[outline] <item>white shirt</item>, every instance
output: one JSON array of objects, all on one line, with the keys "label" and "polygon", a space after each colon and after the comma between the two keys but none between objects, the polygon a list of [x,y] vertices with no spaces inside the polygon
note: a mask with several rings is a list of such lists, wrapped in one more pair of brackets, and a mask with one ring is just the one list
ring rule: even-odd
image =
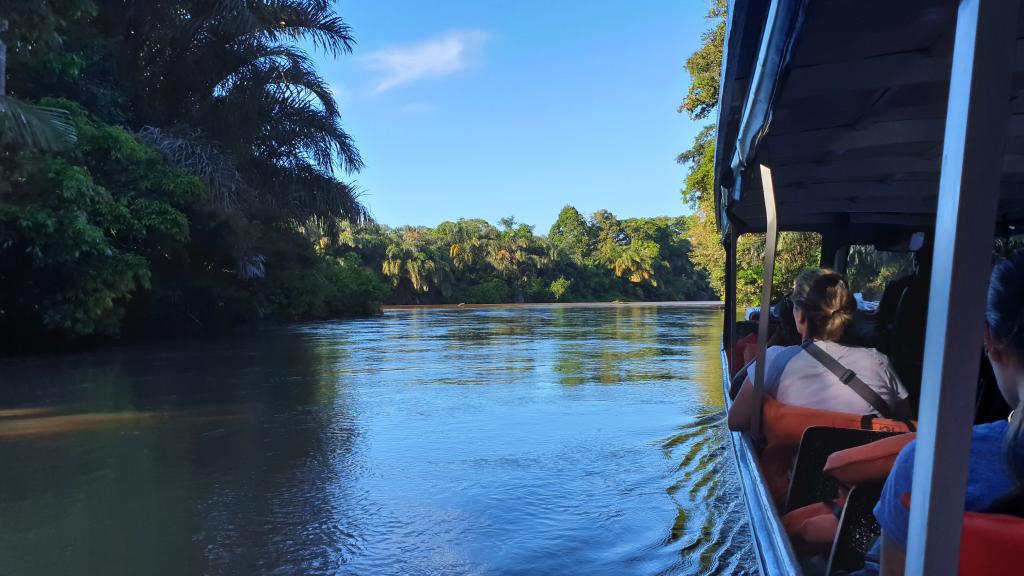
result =
[{"label": "white shirt", "polygon": [[[800,346],[792,347],[773,346],[766,349],[765,391],[777,400],[786,404],[824,410],[866,415],[870,414],[879,415],[871,405]],[[890,406],[894,406],[897,398],[905,400],[909,394],[892,368],[887,356],[873,348],[847,347],[835,342],[815,341],[816,345],[852,371]],[[778,360],[784,361],[784,357],[790,357],[777,381],[777,389],[773,387],[769,373],[779,368],[772,363]],[[756,361],[748,369],[749,378],[753,381]],[[794,356],[791,351],[779,357],[788,348],[800,348]]]}]

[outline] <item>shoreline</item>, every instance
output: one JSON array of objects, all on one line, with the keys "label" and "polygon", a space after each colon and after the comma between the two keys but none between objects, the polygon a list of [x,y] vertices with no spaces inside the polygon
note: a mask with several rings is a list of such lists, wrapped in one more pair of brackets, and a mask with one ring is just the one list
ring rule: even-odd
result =
[{"label": "shoreline", "polygon": [[725,304],[721,301],[657,301],[645,302],[576,302],[554,303],[511,303],[489,304],[435,304],[413,305],[382,305],[382,312],[397,311],[461,309],[512,308],[600,308],[623,307],[629,308],[644,307],[714,308],[722,308]]}]

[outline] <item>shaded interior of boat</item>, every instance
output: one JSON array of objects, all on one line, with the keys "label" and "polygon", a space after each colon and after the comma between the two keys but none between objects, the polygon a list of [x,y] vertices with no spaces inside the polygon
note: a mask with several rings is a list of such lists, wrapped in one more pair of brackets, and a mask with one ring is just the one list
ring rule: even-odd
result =
[{"label": "shaded interior of boat", "polygon": [[[923,380],[927,325],[958,304],[942,301],[943,310],[928,311],[939,279],[956,278],[956,268],[932,275],[931,254],[945,258],[940,240],[951,225],[942,210],[963,211],[992,197],[995,218],[980,217],[974,225],[995,259],[1017,243],[1024,215],[1024,14],[1013,0],[985,12],[984,0],[778,0],[773,2],[732,0],[729,8],[717,130],[715,187],[717,216],[727,254],[726,300],[722,358],[724,391],[729,404],[745,376],[747,362],[764,353],[764,342],[778,326],[778,319],[767,313],[756,322],[738,317],[736,298],[736,241],[743,234],[768,234],[763,311],[772,309],[769,294],[777,295],[788,287],[770,285],[775,233],[783,231],[806,231],[821,234],[821,265],[844,274],[853,245],[915,255],[919,265],[884,291],[877,309],[859,311],[850,341],[884,351],[909,391],[915,414],[932,381]],[[773,498],[766,475],[764,430],[734,434],[734,448],[762,573],[843,573],[860,567],[867,549],[880,532],[872,513],[884,478],[849,487],[823,471],[831,455],[899,433],[883,426],[814,426],[812,422],[804,427],[793,461],[785,463],[791,479],[787,495]],[[825,550],[806,554],[787,534],[782,517],[803,507],[820,503],[834,504],[837,527]],[[977,335],[977,350],[965,355],[978,382],[973,409],[976,424],[1006,418],[1010,410],[1001,396]],[[978,39],[977,67],[994,60],[993,54],[1008,61],[1008,91],[1001,83],[981,85],[986,70],[964,72],[964,45]],[[997,115],[1004,132],[975,149],[966,111]],[[950,180],[958,174],[947,164],[961,159],[964,166],[992,173],[991,189],[970,188]],[[940,183],[956,184],[962,206],[940,209]],[[985,32],[1000,25],[1012,30],[1000,44]],[[979,158],[985,151],[998,150],[994,158]]]}]

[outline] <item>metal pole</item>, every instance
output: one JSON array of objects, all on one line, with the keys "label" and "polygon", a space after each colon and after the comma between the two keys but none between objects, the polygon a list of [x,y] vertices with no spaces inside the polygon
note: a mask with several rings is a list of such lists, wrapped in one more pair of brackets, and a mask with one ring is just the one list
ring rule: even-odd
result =
[{"label": "metal pole", "polygon": [[763,282],[758,331],[758,351],[753,390],[754,394],[751,427],[752,439],[760,439],[763,386],[770,314],[771,297],[777,238],[777,224],[775,200],[771,171],[767,166],[761,165],[760,169],[766,216],[766,232]]},{"label": "metal pole", "polygon": [[726,267],[724,293],[725,309],[724,317],[725,323],[723,337],[727,352],[727,356],[730,360],[730,377],[740,367],[732,364],[736,341],[736,232],[731,229],[726,238]]},{"label": "metal pole", "polygon": [[850,249],[849,243],[841,246],[838,246],[833,253],[833,257],[831,267],[834,271],[840,274],[845,275],[847,271],[847,267]]},{"label": "metal pole", "polygon": [[906,573],[910,575],[952,575],[957,573],[975,394],[983,325],[983,309],[991,259],[993,234],[1004,151],[1011,73],[1014,62],[1018,0],[961,0],[958,12],[944,140],[931,285],[926,334],[919,427],[913,477],[913,503],[910,513]]}]

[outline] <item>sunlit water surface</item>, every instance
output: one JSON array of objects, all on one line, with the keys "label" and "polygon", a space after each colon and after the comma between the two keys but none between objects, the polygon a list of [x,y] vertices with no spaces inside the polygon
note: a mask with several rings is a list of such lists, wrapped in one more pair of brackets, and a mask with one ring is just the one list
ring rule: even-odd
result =
[{"label": "sunlit water surface", "polygon": [[718,350],[722,316],[718,310],[664,306],[555,307],[390,311],[381,317],[262,331],[245,337],[115,348],[94,353],[0,361],[0,537],[0,574],[358,574],[362,575],[519,574],[732,574],[751,566],[750,541],[723,420]]}]

